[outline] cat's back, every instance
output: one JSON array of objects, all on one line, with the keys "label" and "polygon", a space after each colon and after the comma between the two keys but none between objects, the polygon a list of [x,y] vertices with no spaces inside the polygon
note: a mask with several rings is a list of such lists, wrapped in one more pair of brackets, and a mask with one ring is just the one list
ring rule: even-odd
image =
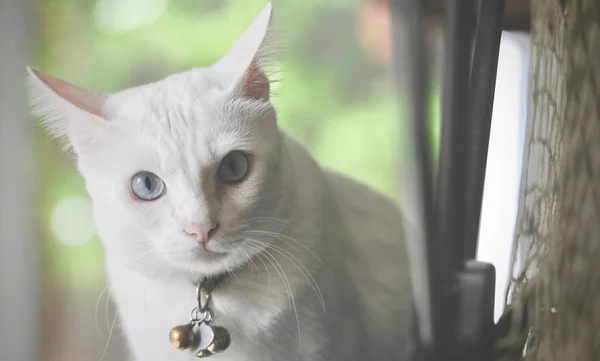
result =
[{"label": "cat's back", "polygon": [[372,323],[375,329],[385,333],[390,332],[396,336],[396,347],[406,341],[407,320],[410,319],[411,291],[408,261],[404,232],[405,222],[398,206],[391,200],[373,190],[367,186],[336,172],[325,171],[339,207],[344,223],[351,236],[343,242],[345,247],[349,247],[351,256],[346,260],[348,272],[356,285],[366,307],[368,323]]},{"label": "cat's back", "polygon": [[[392,200],[375,191],[369,187],[342,174],[331,170],[325,170],[326,174],[341,210],[342,214],[353,234],[360,238],[376,240],[383,247],[392,247],[396,252],[404,251],[403,234],[403,217],[399,209]],[[361,247],[365,245],[360,240],[357,246]]]},{"label": "cat's back", "polygon": [[363,254],[367,257],[373,257],[382,263],[389,259],[390,263],[389,267],[403,267],[406,262],[406,249],[404,241],[404,225],[403,216],[398,206],[390,199],[375,191],[369,187],[342,174],[329,170],[325,171],[346,226],[352,235],[352,239],[348,240],[348,245],[356,250],[359,254]]}]

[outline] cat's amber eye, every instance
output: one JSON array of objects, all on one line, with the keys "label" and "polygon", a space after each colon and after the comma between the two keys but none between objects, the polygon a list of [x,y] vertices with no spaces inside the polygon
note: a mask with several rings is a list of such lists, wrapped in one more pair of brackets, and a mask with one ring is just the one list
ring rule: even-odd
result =
[{"label": "cat's amber eye", "polygon": [[131,179],[131,189],[134,195],[141,200],[147,201],[151,201],[155,200],[159,198],[165,193],[166,187],[162,179],[153,173],[146,171],[140,171],[134,175]]},{"label": "cat's amber eye", "polygon": [[217,173],[218,180],[222,183],[229,184],[233,184],[241,182],[247,174],[249,169],[249,162],[247,154],[241,151],[232,151],[225,156],[221,161],[218,168]]}]

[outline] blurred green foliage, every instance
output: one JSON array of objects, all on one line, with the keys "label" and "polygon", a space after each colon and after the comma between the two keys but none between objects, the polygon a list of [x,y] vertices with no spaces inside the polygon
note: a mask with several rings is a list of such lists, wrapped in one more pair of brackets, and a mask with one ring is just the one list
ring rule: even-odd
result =
[{"label": "blurred green foliage", "polygon": [[[397,145],[399,132],[385,68],[369,61],[359,44],[357,30],[357,14],[362,3],[358,0],[319,1],[315,0],[291,1],[275,0],[276,25],[285,46],[278,64],[283,80],[274,86],[274,102],[279,114],[280,125],[291,135],[301,141],[321,163],[362,181],[389,196],[395,196],[399,158]],[[264,0],[223,1],[215,0],[37,0],[38,40],[35,67],[81,86],[103,91],[114,91],[127,87],[157,80],[168,74],[196,66],[208,65],[224,53],[264,5]],[[68,195],[85,195],[83,181],[77,173],[73,159],[60,154],[57,145],[48,139],[39,127],[37,136],[40,191],[39,235],[44,241],[44,259],[48,280],[97,289],[103,285],[101,248],[98,241],[89,242],[77,247],[63,245],[57,240],[50,227],[51,214],[59,201]]]}]

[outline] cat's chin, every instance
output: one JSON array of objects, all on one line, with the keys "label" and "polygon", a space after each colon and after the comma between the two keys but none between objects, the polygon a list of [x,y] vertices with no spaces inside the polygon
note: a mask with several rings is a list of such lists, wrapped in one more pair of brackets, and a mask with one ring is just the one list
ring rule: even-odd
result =
[{"label": "cat's chin", "polygon": [[217,264],[222,262],[229,257],[229,253],[227,252],[218,251],[207,249],[201,247],[197,247],[192,249],[183,256],[178,257],[175,261],[178,262],[184,262],[192,265],[199,264]]},{"label": "cat's chin", "polygon": [[176,257],[170,257],[169,261],[174,265],[196,274],[216,274],[228,271],[240,265],[237,264],[241,263],[240,257],[235,255],[235,252],[227,252],[208,249],[200,247],[189,250],[183,255],[179,255]]}]

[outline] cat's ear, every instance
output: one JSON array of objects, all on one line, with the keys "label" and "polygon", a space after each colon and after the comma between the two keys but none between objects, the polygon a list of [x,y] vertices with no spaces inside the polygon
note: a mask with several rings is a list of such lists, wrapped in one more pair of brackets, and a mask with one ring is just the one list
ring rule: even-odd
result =
[{"label": "cat's ear", "polygon": [[107,125],[104,116],[103,110],[106,99],[106,95],[81,88],[31,68],[27,66],[30,103],[33,109],[33,114],[42,118],[44,125],[51,136],[61,140],[66,148],[73,147],[77,151],[90,144],[103,133]]},{"label": "cat's ear", "polygon": [[230,50],[216,63],[212,67],[226,88],[233,88],[242,95],[256,100],[268,100],[270,93],[270,81],[267,75],[267,70],[273,60],[274,54],[274,45],[271,38],[272,16],[272,6],[269,2],[257,16],[250,25],[238,39]]}]

